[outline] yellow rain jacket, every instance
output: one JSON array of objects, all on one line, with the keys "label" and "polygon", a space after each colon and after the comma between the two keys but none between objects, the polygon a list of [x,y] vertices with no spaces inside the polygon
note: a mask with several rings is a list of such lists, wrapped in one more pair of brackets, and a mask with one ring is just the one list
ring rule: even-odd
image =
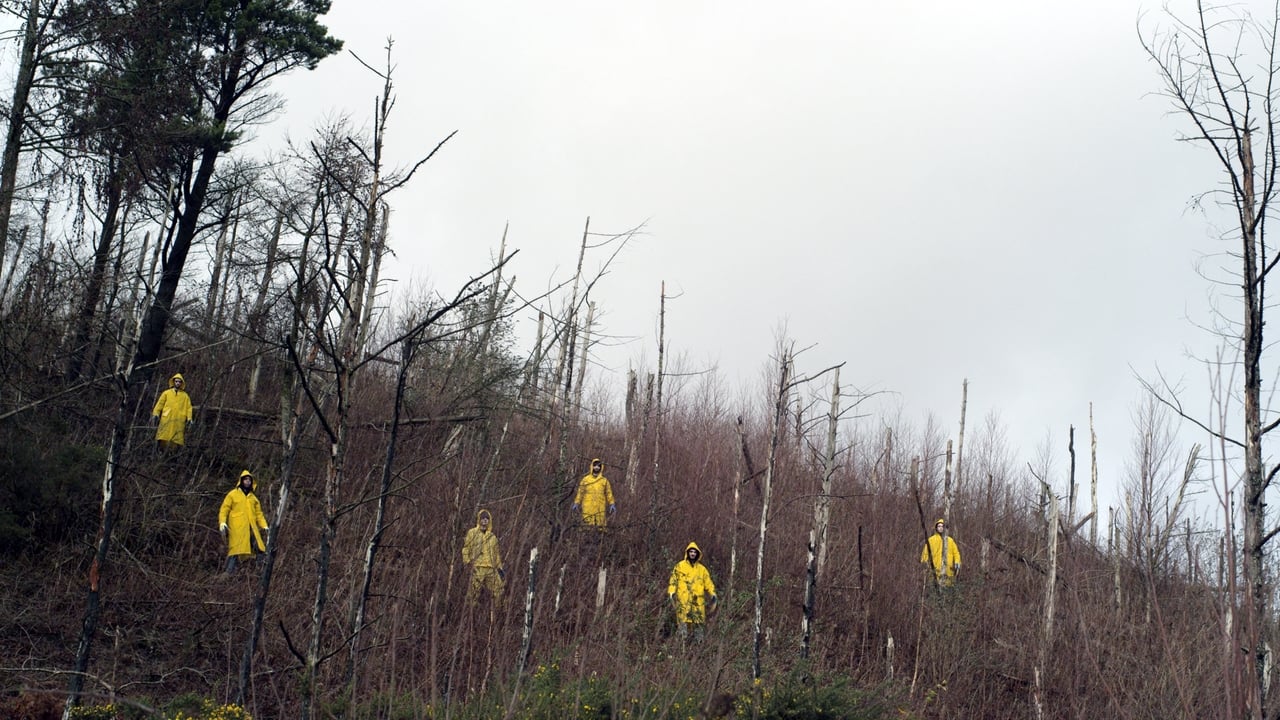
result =
[{"label": "yellow rain jacket", "polygon": [[[953,582],[961,564],[961,560],[957,542],[952,538],[936,532],[928,538],[921,555],[921,563],[929,565],[933,570],[935,578],[940,584],[949,585]],[[946,561],[944,562],[944,552]]]},{"label": "yellow rain jacket", "polygon": [[[475,604],[482,587],[488,588],[496,604],[500,604],[504,588],[503,572],[497,538],[493,528],[492,515],[486,510],[482,509],[477,514],[476,526],[469,529],[463,541],[462,552],[463,563],[472,566],[473,572],[465,600],[469,606]],[[481,517],[488,518],[488,527],[481,528]]]},{"label": "yellow rain jacket", "polygon": [[609,481],[603,474],[603,462],[597,458],[592,460],[592,465],[599,463],[601,467],[601,473],[588,473],[580,481],[575,498],[574,504],[581,507],[582,519],[585,524],[599,528],[604,528],[607,521],[607,509],[614,504],[614,498]]},{"label": "yellow rain jacket", "polygon": [[[705,622],[707,597],[715,601],[716,589],[707,569],[701,561],[703,553],[694,542],[690,542],[685,549],[683,559],[674,566],[669,580],[668,595],[675,599],[677,622],[699,624]],[[699,557],[698,562],[690,563],[687,556],[689,548],[698,549]]]},{"label": "yellow rain jacket", "polygon": [[[236,487],[226,494],[219,513],[219,524],[227,526],[228,556],[252,556],[257,548],[266,549],[260,530],[269,530],[259,500],[252,490],[256,490],[256,478],[254,478],[253,487],[247,494],[241,487],[238,480]],[[240,478],[253,477],[247,469],[241,473]]]},{"label": "yellow rain jacket", "polygon": [[[477,514],[477,524],[468,530],[465,536],[462,548],[462,555],[463,563],[478,568],[488,568],[499,569],[503,567],[500,556],[497,537],[493,530],[492,517],[488,510],[481,509]],[[480,528],[480,516],[489,517],[489,526],[485,529]]]},{"label": "yellow rain jacket", "polygon": [[156,440],[180,445],[184,445],[186,424],[193,419],[192,405],[190,397],[185,390],[175,387],[175,380],[183,380],[182,374],[174,374],[169,381],[169,388],[161,393],[153,407],[152,416],[159,418]]}]

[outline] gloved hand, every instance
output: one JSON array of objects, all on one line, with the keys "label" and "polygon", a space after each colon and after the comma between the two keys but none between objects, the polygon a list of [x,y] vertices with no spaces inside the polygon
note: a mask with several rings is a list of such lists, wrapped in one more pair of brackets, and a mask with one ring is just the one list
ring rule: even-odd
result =
[{"label": "gloved hand", "polygon": [[708,611],[708,615],[714,614],[718,608],[718,600],[716,596],[712,595],[710,597],[710,603]]},{"label": "gloved hand", "polygon": [[505,580],[505,573],[503,569],[499,568],[497,572],[498,572],[499,578]]},{"label": "gloved hand", "polygon": [[581,506],[577,503],[575,503],[571,505],[571,510],[575,511],[579,511]]},{"label": "gloved hand", "polygon": [[226,523],[222,523],[220,526],[219,530],[221,534],[225,535],[228,531],[228,527]]},{"label": "gloved hand", "polygon": [[669,597],[670,602],[673,607],[678,609],[679,605],[675,595],[671,594]]},{"label": "gloved hand", "polygon": [[611,503],[608,507],[608,514],[613,515],[616,511],[616,505]]}]

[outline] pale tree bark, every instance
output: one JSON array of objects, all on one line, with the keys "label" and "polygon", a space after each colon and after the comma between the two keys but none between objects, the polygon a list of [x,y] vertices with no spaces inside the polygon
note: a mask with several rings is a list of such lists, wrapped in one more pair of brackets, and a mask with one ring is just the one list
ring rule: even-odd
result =
[{"label": "pale tree bark", "polygon": [[788,393],[791,386],[792,362],[792,351],[789,346],[782,350],[779,358],[777,391],[774,400],[774,411],[770,423],[769,453],[763,479],[761,512],[759,526],[755,584],[754,588],[755,602],[753,632],[752,666],[753,680],[761,679],[761,652],[763,633],[764,578],[763,577],[767,530],[772,493],[772,486],[777,460],[777,452],[784,423]]},{"label": "pale tree bark", "polygon": [[1093,406],[1092,401],[1089,406],[1090,439],[1091,475],[1091,506],[1090,545],[1097,547],[1097,532],[1099,513],[1097,490],[1098,486],[1097,440],[1093,416]]},{"label": "pale tree bark", "polygon": [[[943,490],[943,516],[950,524],[952,521],[951,515],[952,493],[952,484],[953,474],[952,470],[953,456],[953,445],[951,440],[948,440],[946,445]],[[946,539],[944,536],[943,557],[947,557],[946,552]]]},{"label": "pale tree bark", "polygon": [[840,408],[839,366],[834,371],[832,391],[828,421],[827,445],[823,465],[820,491],[815,501],[813,525],[809,536],[805,591],[802,612],[800,658],[808,658],[815,611],[817,588],[826,558],[832,484],[836,469],[837,449],[837,432]]},{"label": "pale tree bark", "polygon": [[740,491],[743,484],[753,476],[743,417],[739,415],[736,419],[735,425],[740,452],[736,454],[733,496],[733,521],[731,535],[730,567],[728,589],[728,596],[732,598],[735,583],[738,553],[738,531],[740,523]]},{"label": "pale tree bark", "polygon": [[960,412],[959,430],[956,449],[955,472],[955,485],[963,495],[964,482],[963,471],[963,455],[967,409],[968,382],[967,378],[962,381],[962,400]]},{"label": "pale tree bark", "polygon": [[210,339],[218,322],[218,315],[221,311],[219,300],[225,299],[222,289],[225,283],[224,272],[229,273],[229,260],[234,244],[233,237],[238,230],[238,214],[233,214],[235,193],[228,195],[226,207],[223,212],[214,248],[214,259],[206,301],[204,325],[204,333],[206,340]]},{"label": "pale tree bark", "polygon": [[[284,220],[284,213],[279,211],[269,237],[264,260],[263,273],[248,321],[249,330],[256,339],[262,335],[265,318],[266,304],[276,266],[279,242],[282,232]],[[254,357],[254,363],[248,383],[248,400],[251,405],[257,396],[264,355],[260,353]]]},{"label": "pale tree bark", "polygon": [[1049,507],[1048,520],[1046,524],[1047,540],[1047,567],[1043,610],[1042,631],[1034,677],[1034,705],[1037,718],[1044,718],[1047,711],[1045,707],[1045,686],[1054,636],[1054,618],[1056,602],[1057,546],[1058,537],[1059,511],[1057,498],[1048,486],[1044,485],[1042,489],[1048,497]]},{"label": "pale tree bark", "polygon": [[581,350],[581,354],[577,381],[573,404],[573,415],[576,423],[581,416],[583,391],[589,358],[589,352],[592,341],[591,336],[596,306],[595,302],[587,301],[587,317],[582,329],[583,336]]},{"label": "pale tree bark", "polygon": [[656,386],[654,414],[653,467],[652,471],[649,522],[649,549],[651,554],[656,553],[657,543],[661,453],[663,422],[663,400],[665,341],[665,280],[660,285],[660,295]]},{"label": "pale tree bark", "polygon": [[640,465],[640,448],[647,433],[653,410],[653,404],[655,385],[654,374],[650,373],[647,378],[645,398],[638,427],[633,438],[631,439],[626,472],[626,481],[629,493],[634,497]]}]

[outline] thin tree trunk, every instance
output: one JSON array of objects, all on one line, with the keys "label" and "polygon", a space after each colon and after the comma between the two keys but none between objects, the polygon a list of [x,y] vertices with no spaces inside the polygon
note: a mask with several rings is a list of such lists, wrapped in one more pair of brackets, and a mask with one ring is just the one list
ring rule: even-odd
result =
[{"label": "thin tree trunk", "polygon": [[[38,47],[41,33],[39,20],[40,0],[31,0],[28,8],[14,89],[9,106],[5,144],[0,162],[0,270],[4,267],[5,255],[16,189],[17,173],[23,134],[31,91],[34,85],[37,62]],[[54,0],[49,13],[57,4]]]},{"label": "thin tree trunk", "polygon": [[[63,720],[68,720],[71,711],[79,702],[88,668],[101,609],[101,580],[109,553],[117,506],[117,460],[129,451],[129,430],[134,411],[141,397],[142,385],[128,381],[134,375],[136,354],[133,349],[139,340],[142,324],[135,322],[130,340],[119,348],[117,355],[116,379],[120,398],[107,454],[101,489],[100,522],[96,542],[96,549],[89,571],[85,610],[67,697],[63,713]],[[144,240],[141,256],[146,256],[149,234]]]},{"label": "thin tree trunk", "polygon": [[825,562],[827,547],[826,539],[829,521],[829,508],[833,477],[836,469],[837,437],[840,397],[839,368],[835,368],[828,424],[827,449],[824,461],[820,492],[815,502],[813,525],[809,539],[802,621],[800,658],[807,659],[809,654],[816,600],[817,585]]},{"label": "thin tree trunk", "polygon": [[1048,562],[1045,584],[1044,614],[1042,624],[1042,633],[1035,675],[1035,694],[1034,701],[1037,718],[1045,718],[1045,688],[1053,642],[1054,618],[1056,603],[1057,546],[1059,509],[1056,497],[1048,486],[1044,485],[1043,489],[1049,500],[1049,519],[1047,524]]},{"label": "thin tree trunk", "polygon": [[574,394],[573,409],[574,424],[576,425],[581,415],[583,391],[588,362],[592,328],[596,306],[594,302],[587,301],[587,317],[582,329],[583,336],[577,384]]},{"label": "thin tree trunk", "polygon": [[743,418],[740,414],[736,419],[736,430],[741,452],[736,454],[734,487],[733,492],[733,520],[731,537],[730,569],[728,586],[729,590],[728,596],[732,598],[735,585],[738,551],[738,531],[740,523],[740,490],[747,477],[747,460],[746,451],[747,445]]},{"label": "thin tree trunk", "polygon": [[[949,524],[951,520],[952,484],[953,472],[952,474],[953,452],[952,441],[948,440],[946,446],[943,491],[943,516]],[[945,549],[945,537],[944,540],[943,558],[946,558]]]},{"label": "thin tree trunk", "polygon": [[1075,438],[1074,425],[1069,425],[1068,451],[1069,457],[1068,496],[1068,527],[1074,528],[1075,512],[1077,490],[1076,475],[1076,465]]},{"label": "thin tree trunk", "polygon": [[629,493],[634,496],[640,465],[640,447],[647,433],[653,409],[654,389],[654,376],[651,372],[647,377],[646,392],[639,428],[631,445],[627,463],[627,485]]},{"label": "thin tree trunk", "polygon": [[777,453],[783,426],[792,369],[792,357],[789,349],[784,349],[779,362],[779,378],[777,394],[774,399],[774,413],[771,419],[770,448],[763,483],[763,494],[759,528],[755,586],[755,610],[753,628],[753,641],[752,662],[753,680],[761,679],[761,649],[763,636],[764,570],[764,560],[768,519],[772,492],[772,483],[777,461]]},{"label": "thin tree trunk", "polygon": [[[248,326],[255,339],[261,336],[265,319],[266,303],[277,259],[277,251],[284,221],[284,212],[279,212],[268,240],[265,258],[263,273],[248,321]],[[248,386],[248,401],[252,405],[257,395],[264,354],[258,352],[254,359],[254,365],[250,375]],[[314,219],[315,207],[313,206],[312,214]]]},{"label": "thin tree trunk", "polygon": [[965,434],[965,428],[967,409],[967,397],[968,381],[967,378],[962,381],[962,400],[960,412],[960,416],[959,429],[956,452],[955,469],[955,484],[958,491],[962,496],[964,492],[964,480],[962,472],[963,468],[963,453]]},{"label": "thin tree trunk", "polygon": [[108,179],[105,184],[106,200],[102,223],[95,246],[93,263],[77,317],[71,348],[71,357],[67,375],[68,380],[80,379],[85,358],[88,353],[95,315],[102,296],[108,262],[111,256],[112,241],[116,232],[123,193],[123,184],[116,164],[117,160],[113,157],[109,159]]},{"label": "thin tree trunk", "polygon": [[[276,502],[259,581],[259,588],[254,600],[250,632],[241,656],[236,704],[244,706],[249,696],[253,659],[264,621],[266,603],[270,592],[275,561],[278,553],[278,539],[283,528],[291,493],[294,467],[300,445],[302,408],[303,399],[300,393],[300,379],[294,375],[291,384],[288,377],[283,378],[280,400],[281,436],[283,455]],[[318,348],[312,348],[310,361],[306,365],[314,361]],[[294,324],[295,338],[300,318],[295,314]],[[282,388],[293,386],[288,392]]]},{"label": "thin tree trunk", "polygon": [[665,344],[665,281],[661,281],[660,289],[659,325],[658,334],[656,391],[654,411],[654,442],[649,525],[649,550],[652,555],[656,553],[657,545],[658,518],[662,434],[663,426],[663,399]]},{"label": "thin tree trunk", "polygon": [[366,545],[359,593],[353,611],[350,632],[351,643],[345,675],[348,695],[352,699],[356,698],[355,671],[360,650],[360,639],[365,622],[366,609],[372,585],[374,570],[385,524],[386,511],[392,488],[393,470],[408,374],[417,339],[415,334],[402,340],[400,368],[398,374],[389,435],[382,472],[373,530]]},{"label": "thin tree trunk", "polygon": [[1097,548],[1097,531],[1099,511],[1097,492],[1098,486],[1097,441],[1093,417],[1093,406],[1090,402],[1089,410],[1091,454],[1091,502],[1092,518],[1090,528],[1090,544]]}]

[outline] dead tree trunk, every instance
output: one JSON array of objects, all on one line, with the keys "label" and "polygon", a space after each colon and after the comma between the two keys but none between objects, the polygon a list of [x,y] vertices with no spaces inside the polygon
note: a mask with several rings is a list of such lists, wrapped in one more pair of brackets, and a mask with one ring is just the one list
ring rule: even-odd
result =
[{"label": "dead tree trunk", "polygon": [[1042,633],[1034,679],[1034,702],[1037,718],[1044,718],[1046,713],[1045,702],[1045,688],[1050,655],[1052,653],[1056,597],[1057,547],[1059,509],[1056,496],[1047,485],[1043,485],[1043,492],[1048,496],[1049,506],[1049,516],[1047,524],[1047,551],[1048,557],[1045,587],[1044,614],[1042,624]]},{"label": "dead tree trunk", "polygon": [[963,453],[965,434],[965,428],[967,409],[967,397],[968,381],[967,378],[962,381],[962,400],[960,414],[959,430],[956,450],[955,471],[955,483],[959,492],[963,494],[964,480],[962,472],[963,468]]},{"label": "dead tree trunk", "polygon": [[1097,531],[1099,511],[1097,494],[1098,482],[1097,447],[1097,437],[1094,426],[1092,402],[1090,403],[1089,412],[1090,427],[1091,479],[1091,502],[1092,518],[1090,528],[1090,544],[1097,547]]},{"label": "dead tree trunk", "polygon": [[657,543],[661,450],[663,423],[664,352],[665,348],[665,280],[660,285],[660,297],[656,391],[654,411],[654,435],[653,468],[651,482],[651,495],[649,519],[649,549],[651,556],[657,553]]},{"label": "dead tree trunk", "polygon": [[790,348],[784,348],[779,361],[777,392],[774,399],[774,412],[771,420],[769,453],[763,481],[761,514],[759,528],[755,585],[755,610],[753,628],[753,641],[752,662],[753,680],[761,679],[761,649],[763,636],[764,570],[764,561],[768,520],[772,493],[772,484],[777,462],[777,453],[786,412],[788,392],[791,386],[792,357]]},{"label": "dead tree trunk", "polygon": [[839,368],[835,369],[828,421],[827,447],[824,459],[820,493],[815,502],[813,527],[810,534],[801,633],[801,659],[808,658],[816,600],[816,590],[826,558],[827,544],[826,540],[829,522],[829,508],[833,477],[836,471],[837,439],[840,399]]}]

